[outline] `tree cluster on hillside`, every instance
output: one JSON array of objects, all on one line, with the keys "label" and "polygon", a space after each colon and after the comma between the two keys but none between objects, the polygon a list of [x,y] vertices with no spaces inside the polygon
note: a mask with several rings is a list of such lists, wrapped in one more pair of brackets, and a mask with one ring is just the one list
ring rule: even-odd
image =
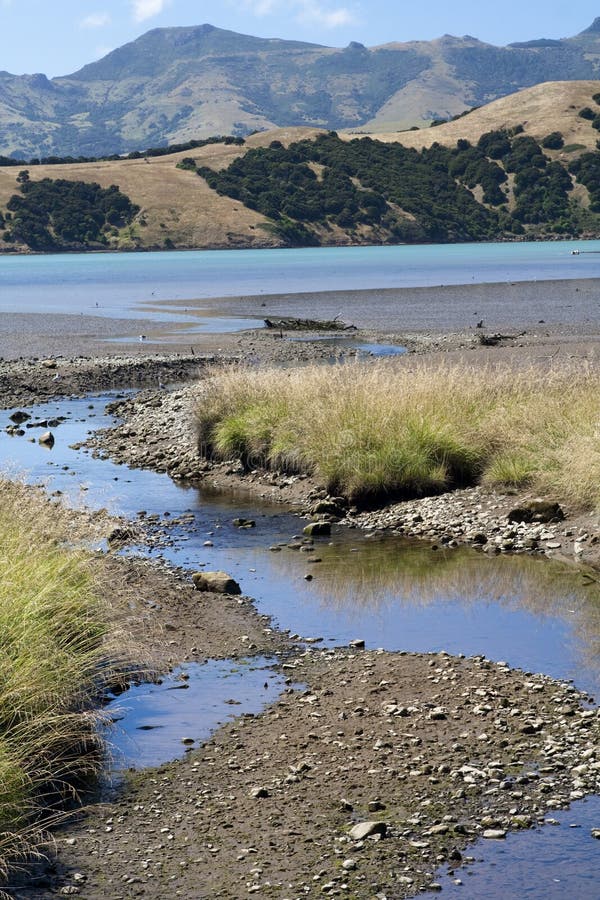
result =
[{"label": "tree cluster on hillside", "polygon": [[[540,143],[517,128],[510,130],[495,130],[482,135],[476,145],[461,139],[454,149],[435,144],[419,151],[393,143],[383,143],[366,138],[343,142],[334,132],[290,145],[287,149],[275,141],[267,148],[251,150],[220,172],[204,167],[196,170],[214,190],[241,202],[272,220],[274,230],[289,244],[326,243],[327,233],[334,225],[357,237],[363,225],[370,227],[372,239],[393,242],[486,240],[524,234],[578,234],[581,210],[570,198],[574,174],[590,191],[593,213],[600,211],[600,154],[586,154],[580,163],[567,166],[546,156]],[[556,131],[545,144],[559,148],[563,137]],[[186,168],[192,168],[192,158],[186,160]]]},{"label": "tree cluster on hillside", "polygon": [[21,193],[12,196],[7,205],[7,214],[0,218],[0,227],[3,231],[3,240],[7,243],[22,243],[35,250],[48,250],[67,249],[107,245],[108,235],[129,224],[140,210],[115,184],[105,189],[96,183],[76,181],[44,179],[40,181],[30,181],[28,171],[23,171],[18,177]]}]

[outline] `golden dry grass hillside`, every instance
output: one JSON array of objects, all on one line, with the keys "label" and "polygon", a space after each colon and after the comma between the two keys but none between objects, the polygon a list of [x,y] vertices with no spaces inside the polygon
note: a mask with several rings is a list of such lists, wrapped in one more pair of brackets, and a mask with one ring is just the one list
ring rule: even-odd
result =
[{"label": "golden dry grass hillside", "polygon": [[[220,196],[209,188],[204,179],[192,172],[176,168],[183,157],[191,157],[199,164],[218,169],[225,167],[236,157],[255,147],[266,146],[273,140],[280,140],[284,145],[317,135],[318,129],[302,128],[279,129],[250,136],[243,146],[216,144],[165,156],[57,165],[28,166],[31,181],[46,178],[97,182],[103,189],[115,183],[141,209],[134,224],[121,238],[121,247],[163,247],[167,238],[178,248],[207,247],[224,247],[281,246],[281,239],[260,227],[268,219],[229,198]],[[10,197],[19,191],[17,180],[20,167],[0,167],[0,210],[4,210]]]},{"label": "golden dry grass hillside", "polygon": [[[220,170],[251,149],[268,146],[274,140],[286,145],[325,133],[321,129],[305,127],[275,129],[249,136],[243,145],[216,143],[174,154],[108,161],[27,167],[32,181],[47,178],[96,182],[103,188],[116,184],[140,210],[133,223],[122,230],[113,245],[116,249],[151,248],[241,248],[282,246],[286,241],[268,227],[269,221],[264,215],[227,196],[221,196],[193,171],[176,167],[184,157],[191,157],[197,166]],[[434,142],[453,147],[460,138],[476,144],[481,135],[492,130],[521,126],[524,133],[540,141],[553,132],[560,132],[564,141],[562,149],[544,151],[551,156],[567,164],[585,150],[595,150],[600,136],[591,119],[580,117],[581,110],[588,106],[591,116],[600,115],[600,105],[593,97],[600,94],[600,81],[552,82],[535,86],[495,101],[445,124],[420,130],[391,133],[373,132],[368,136],[385,143],[395,142],[418,149],[431,146]],[[394,239],[388,234],[380,236],[358,230],[345,230],[332,225],[318,238],[328,244],[368,243]],[[0,167],[0,212],[4,211],[11,196],[18,192],[19,166]],[[577,184],[572,195],[586,209],[590,198],[583,184]],[[347,132],[339,135],[346,140],[360,138],[362,134]],[[15,245],[1,245],[2,249],[15,250]],[[475,197],[480,200],[480,188],[475,188]],[[509,196],[510,210],[515,205]]]},{"label": "golden dry grass hillside", "polygon": [[[525,133],[539,141],[553,131],[561,132],[566,146],[578,144],[587,149],[595,149],[600,133],[592,127],[591,121],[580,117],[578,113],[582,108],[589,107],[600,114],[600,107],[593,99],[593,95],[600,92],[600,81],[548,82],[525,89],[497,100],[445,124],[413,131],[391,132],[369,132],[369,137],[386,142],[398,142],[406,146],[418,149],[431,146],[434,142],[453,147],[460,138],[476,143],[481,135],[489,131],[504,128],[512,128],[522,124]],[[342,135],[348,139],[361,136],[355,132]]]}]

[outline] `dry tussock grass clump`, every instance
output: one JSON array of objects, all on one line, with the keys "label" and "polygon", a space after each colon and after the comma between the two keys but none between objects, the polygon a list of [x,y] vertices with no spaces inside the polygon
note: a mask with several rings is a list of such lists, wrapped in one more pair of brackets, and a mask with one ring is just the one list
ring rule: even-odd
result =
[{"label": "dry tussock grass clump", "polygon": [[583,506],[600,506],[600,376],[590,370],[565,366],[547,372],[476,369],[460,364],[406,366],[390,359],[367,365],[360,363],[334,367],[311,366],[291,371],[235,369],[213,375],[202,387],[195,413],[199,446],[204,455],[239,459],[250,468],[260,467],[314,473],[332,492],[341,493],[359,503],[386,495],[415,496],[478,482],[536,488]]},{"label": "dry tussock grass clump", "polygon": [[97,716],[91,708],[111,672],[105,615],[87,554],[64,550],[59,542],[60,518],[52,506],[22,486],[0,480],[0,880],[15,865],[27,858],[34,850],[45,828],[61,816],[61,802],[75,794],[75,785],[97,771],[103,757],[96,733]]}]

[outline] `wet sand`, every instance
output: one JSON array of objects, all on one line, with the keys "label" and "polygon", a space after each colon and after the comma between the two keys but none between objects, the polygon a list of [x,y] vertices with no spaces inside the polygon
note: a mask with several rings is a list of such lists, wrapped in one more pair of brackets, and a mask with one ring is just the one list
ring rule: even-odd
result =
[{"label": "wet sand", "polygon": [[[203,308],[210,307],[224,315],[257,315],[262,317],[295,316],[309,318],[332,319],[336,317],[359,328],[394,332],[457,331],[473,328],[482,320],[485,329],[520,329],[543,325],[553,329],[559,325],[585,333],[600,327],[600,279],[439,286],[429,287],[250,296],[197,301]],[[170,304],[160,304],[163,309],[169,306],[193,308],[194,301],[175,301]]]}]

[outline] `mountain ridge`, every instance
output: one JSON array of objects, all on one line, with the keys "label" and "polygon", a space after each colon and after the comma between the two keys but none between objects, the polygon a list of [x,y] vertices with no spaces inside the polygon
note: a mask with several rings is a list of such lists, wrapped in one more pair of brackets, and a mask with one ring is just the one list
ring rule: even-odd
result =
[{"label": "mountain ridge", "polygon": [[470,36],[444,35],[431,41],[392,42],[369,48],[354,40],[345,48],[240,34],[208,24],[154,29],[71,74],[51,79],[40,73],[19,76],[0,71],[0,154],[19,158],[125,153],[143,146],[157,146],[220,134],[243,135],[276,127],[306,126],[333,130],[356,129],[392,131],[427,125],[433,119],[446,119],[526,87],[548,81],[588,80],[600,78],[600,17],[579,35],[554,41],[545,38],[498,47]]}]

